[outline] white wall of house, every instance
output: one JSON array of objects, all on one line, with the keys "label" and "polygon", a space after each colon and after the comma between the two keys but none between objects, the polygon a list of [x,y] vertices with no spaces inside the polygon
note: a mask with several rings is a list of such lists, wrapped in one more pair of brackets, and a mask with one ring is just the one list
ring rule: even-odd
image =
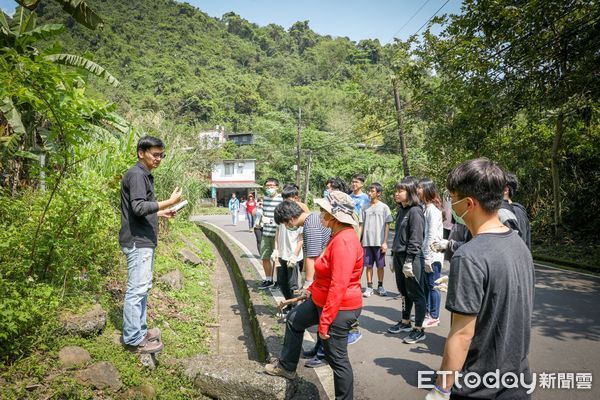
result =
[{"label": "white wall of house", "polygon": [[214,164],[211,178],[213,182],[255,182],[255,160],[225,160]]}]

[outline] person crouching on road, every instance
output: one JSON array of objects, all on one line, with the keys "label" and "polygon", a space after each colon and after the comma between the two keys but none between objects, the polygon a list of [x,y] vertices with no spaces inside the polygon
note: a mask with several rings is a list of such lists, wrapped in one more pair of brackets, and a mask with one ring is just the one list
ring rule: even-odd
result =
[{"label": "person crouching on road", "polygon": [[305,329],[318,323],[318,334],[323,343],[326,359],[333,369],[335,394],[336,399],[353,399],[353,374],[347,350],[347,339],[349,331],[357,322],[362,309],[362,297],[360,281],[363,267],[363,249],[353,227],[356,223],[353,217],[354,203],[348,194],[338,191],[328,193],[327,198],[314,201],[321,207],[321,223],[332,230],[332,237],[322,256],[317,259],[315,265],[315,280],[307,290],[308,299],[303,303],[292,310],[288,316],[283,347],[280,359],[266,365],[265,369],[266,373],[292,379],[296,376],[296,369],[302,349],[302,343]]}]

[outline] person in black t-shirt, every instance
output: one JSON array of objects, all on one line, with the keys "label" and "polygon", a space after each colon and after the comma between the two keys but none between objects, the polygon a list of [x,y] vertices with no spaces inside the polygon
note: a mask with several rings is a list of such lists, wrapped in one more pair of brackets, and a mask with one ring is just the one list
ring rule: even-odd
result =
[{"label": "person in black t-shirt", "polygon": [[[497,211],[501,205],[506,184],[504,172],[495,164],[486,159],[476,159],[462,163],[450,172],[447,179],[447,187],[452,197],[452,212],[457,220],[463,220],[474,238],[457,249],[451,261],[446,307],[452,314],[452,326],[445,345],[444,354],[435,387],[425,399],[529,399],[528,387],[502,379],[508,372],[527,382],[531,382],[528,359],[534,290],[534,268],[531,254],[517,233],[504,226],[498,218]],[[455,380],[455,375],[446,372],[460,372],[463,376],[468,373],[483,379],[479,383],[466,379]],[[492,373],[497,370],[500,379],[496,380]]]}]

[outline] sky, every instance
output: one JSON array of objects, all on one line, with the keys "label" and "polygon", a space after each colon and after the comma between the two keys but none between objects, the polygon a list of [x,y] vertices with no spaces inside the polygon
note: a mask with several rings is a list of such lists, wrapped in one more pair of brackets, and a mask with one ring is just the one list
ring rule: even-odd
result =
[{"label": "sky", "polygon": [[[188,2],[213,17],[220,17],[227,12],[232,11],[251,22],[263,26],[273,22],[287,29],[296,21],[308,20],[310,28],[321,35],[344,36],[356,41],[363,39],[379,39],[382,44],[389,43],[396,37],[404,40],[419,30],[424,23],[442,7],[437,15],[448,13],[459,13],[462,0],[305,0],[301,1],[295,0],[188,0]],[[13,0],[0,0],[0,8],[11,15],[17,3]],[[434,29],[435,34],[440,30]]]}]

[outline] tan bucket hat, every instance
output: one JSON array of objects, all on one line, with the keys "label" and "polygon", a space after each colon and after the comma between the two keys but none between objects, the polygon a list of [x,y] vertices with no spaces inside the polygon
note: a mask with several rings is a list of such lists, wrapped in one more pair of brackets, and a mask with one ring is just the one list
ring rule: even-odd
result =
[{"label": "tan bucket hat", "polygon": [[315,199],[314,202],[329,213],[340,222],[352,225],[358,225],[357,221],[353,217],[355,207],[354,202],[350,196],[341,191],[336,190],[328,193],[325,198]]}]

